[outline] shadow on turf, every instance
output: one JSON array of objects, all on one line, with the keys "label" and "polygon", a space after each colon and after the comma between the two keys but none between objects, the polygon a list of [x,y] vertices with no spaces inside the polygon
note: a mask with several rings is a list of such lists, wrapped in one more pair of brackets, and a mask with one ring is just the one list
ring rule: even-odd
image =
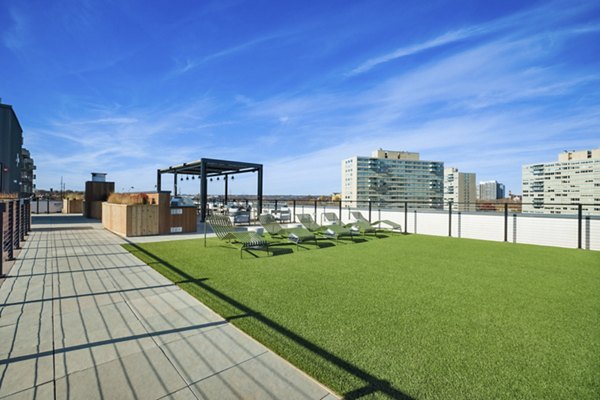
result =
[{"label": "shadow on turf", "polygon": [[340,369],[364,382],[364,386],[343,394],[343,399],[357,399],[369,395],[379,393],[384,394],[394,399],[413,400],[413,398],[396,388],[387,381],[382,380],[366,371],[319,346],[248,306],[236,300],[230,296],[212,287],[205,282],[206,278],[194,278],[180,269],[134,243],[127,241],[135,249],[131,254],[141,253],[177,274],[186,282],[190,282],[219,299],[238,309],[241,314],[227,318],[228,321],[244,318],[252,318],[276,332],[284,336],[321,358],[326,360]]}]

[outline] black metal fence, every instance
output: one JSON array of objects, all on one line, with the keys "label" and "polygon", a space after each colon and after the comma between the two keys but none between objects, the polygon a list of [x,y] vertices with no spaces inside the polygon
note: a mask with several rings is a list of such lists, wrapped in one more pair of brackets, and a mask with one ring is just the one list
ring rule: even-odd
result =
[{"label": "black metal fence", "polygon": [[0,200],[0,277],[4,277],[6,273],[4,269],[5,262],[14,260],[15,256],[15,251],[21,248],[22,241],[25,241],[31,229],[31,198],[25,198],[23,199],[6,199]]},{"label": "black metal fence", "polygon": [[[301,213],[312,213],[317,223],[325,210],[337,212],[339,218],[349,223],[351,211],[359,211],[370,222],[382,219],[382,215],[402,225],[404,233],[409,233],[409,222],[414,222],[414,230],[416,234],[416,221],[418,214],[446,214],[448,236],[460,236],[461,221],[466,220],[468,216],[487,215],[503,218],[503,226],[493,227],[502,235],[505,242],[516,236],[516,221],[525,218],[541,218],[536,221],[536,225],[541,227],[543,218],[553,218],[559,219],[572,228],[576,226],[576,237],[570,235],[569,242],[578,248],[589,248],[590,237],[600,236],[595,233],[590,234],[590,220],[600,222],[600,203],[552,203],[541,209],[539,203],[481,201],[470,203],[449,202],[445,203],[417,202],[370,201],[316,200],[304,200],[289,198],[263,199],[263,212],[273,212],[282,217],[282,222],[297,223],[297,215]],[[243,199],[236,202],[240,205],[248,205],[253,200]],[[594,226],[600,226],[594,222]]]}]

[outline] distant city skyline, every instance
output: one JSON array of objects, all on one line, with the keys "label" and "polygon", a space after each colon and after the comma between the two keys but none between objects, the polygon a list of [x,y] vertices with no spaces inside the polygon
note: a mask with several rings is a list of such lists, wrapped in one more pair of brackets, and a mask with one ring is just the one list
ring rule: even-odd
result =
[{"label": "distant city skyline", "polygon": [[[553,161],[561,151],[599,148],[600,142],[600,22],[600,2],[544,1],[522,2],[397,2],[393,1],[331,2],[222,1],[204,2],[183,1],[172,4],[31,1],[5,3],[0,10],[0,99],[13,106],[23,128],[24,144],[35,160],[38,189],[59,188],[61,176],[69,189],[82,189],[93,171],[106,172],[117,188],[153,191],[157,169],[206,157],[264,163],[265,194],[326,194],[340,191],[340,161],[355,156],[367,156],[377,148],[421,153],[422,159],[444,162],[445,166],[477,174],[477,181],[496,180],[505,184],[506,192],[521,193],[521,166]],[[230,188],[233,193],[254,193],[254,181],[240,176]],[[197,193],[195,181],[180,185],[181,192]],[[208,187],[212,194],[223,190],[216,182]]]}]

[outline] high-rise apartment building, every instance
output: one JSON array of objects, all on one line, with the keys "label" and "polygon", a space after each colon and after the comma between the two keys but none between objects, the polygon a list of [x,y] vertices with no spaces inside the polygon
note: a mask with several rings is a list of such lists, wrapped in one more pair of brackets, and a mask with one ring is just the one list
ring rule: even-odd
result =
[{"label": "high-rise apartment building", "polygon": [[441,208],[443,201],[443,162],[420,160],[419,153],[398,151],[392,151],[379,149],[373,152],[371,157],[355,156],[342,161],[342,189],[341,198],[349,205],[363,205],[370,201],[397,205],[404,202],[408,202],[425,207]]},{"label": "high-rise apartment building", "polygon": [[33,195],[35,190],[35,186],[34,182],[35,176],[34,171],[36,170],[36,166],[34,165],[34,161],[31,157],[29,150],[22,148],[21,153],[22,168],[21,171],[21,195],[26,197]]},{"label": "high-rise apartment building", "polygon": [[464,211],[475,210],[476,196],[476,174],[460,172],[455,168],[444,168],[444,207],[447,208],[449,202],[454,202],[453,209]]},{"label": "high-rise apartment building", "polygon": [[505,185],[494,180],[495,181],[488,181],[480,182],[477,191],[477,195],[478,199],[483,200],[492,200],[501,199],[505,197]]},{"label": "high-rise apartment building", "polygon": [[21,160],[21,150],[23,142],[22,129],[12,106],[0,103],[0,193],[9,193],[16,194],[20,192],[21,174],[22,161]]},{"label": "high-rise apartment building", "polygon": [[35,187],[33,183],[35,176],[33,173],[35,167],[29,151],[23,148],[23,131],[16,115],[11,105],[3,104],[0,101],[0,193],[27,196],[32,195]]},{"label": "high-rise apartment building", "polygon": [[592,150],[574,151],[567,151],[560,154],[557,162],[523,165],[522,170],[523,213],[573,214],[578,212],[578,204],[583,204],[583,211],[590,214],[600,215],[600,148]]}]

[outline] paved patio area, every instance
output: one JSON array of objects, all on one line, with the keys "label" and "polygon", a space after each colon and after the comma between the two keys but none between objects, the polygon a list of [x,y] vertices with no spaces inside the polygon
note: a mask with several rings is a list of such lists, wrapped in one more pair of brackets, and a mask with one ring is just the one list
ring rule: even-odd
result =
[{"label": "paved patio area", "polygon": [[53,216],[35,216],[33,228],[24,247],[0,289],[0,398],[5,399],[81,399],[160,399],[332,399],[337,398],[324,387],[240,331],[122,248],[123,239],[102,229],[100,224],[78,217],[57,215]]}]

